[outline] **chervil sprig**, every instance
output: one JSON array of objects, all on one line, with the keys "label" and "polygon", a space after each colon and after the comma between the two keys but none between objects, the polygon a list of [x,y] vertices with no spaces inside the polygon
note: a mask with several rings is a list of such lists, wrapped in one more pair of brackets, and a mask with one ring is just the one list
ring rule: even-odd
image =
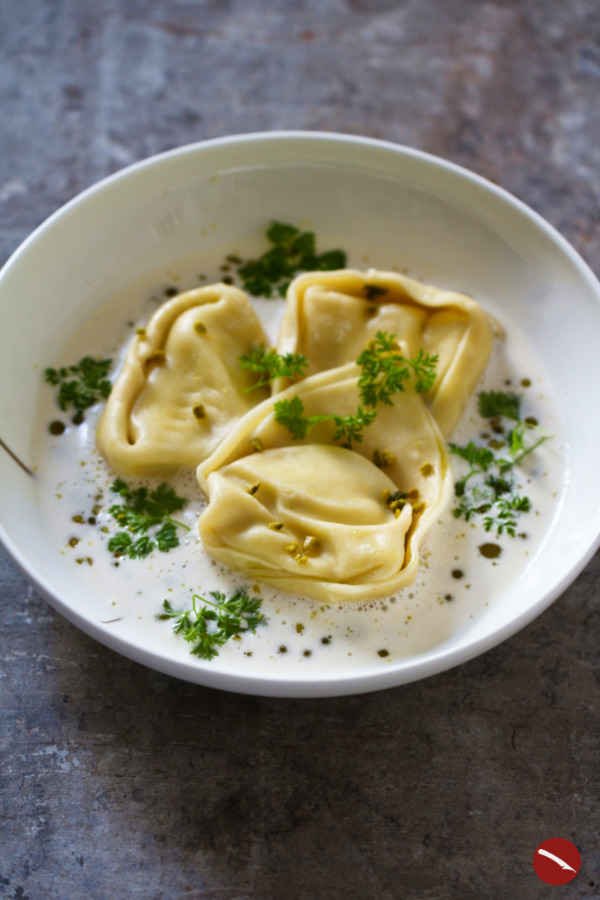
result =
[{"label": "chervil sprig", "polygon": [[318,422],[330,420],[338,427],[333,440],[343,439],[347,445],[362,441],[363,431],[376,417],[376,408],[379,403],[393,405],[392,394],[405,390],[404,385],[413,372],[415,377],[414,390],[421,394],[431,388],[435,379],[435,367],[439,357],[426,355],[420,350],[415,359],[407,359],[397,352],[398,348],[394,335],[380,331],[358,358],[357,363],[362,369],[358,382],[361,403],[358,407],[356,414],[344,417],[333,414],[326,414],[309,417],[304,416],[304,404],[298,396],[278,401],[274,404],[275,420],[289,430],[294,439],[303,439]]},{"label": "chervil sprig", "polygon": [[111,359],[96,360],[89,356],[85,356],[75,365],[57,368],[45,368],[45,382],[59,387],[57,398],[57,402],[60,409],[65,411],[71,407],[75,410],[78,423],[83,422],[83,412],[97,402],[108,397],[111,390],[111,383],[107,376],[112,363]]},{"label": "chervil sprig", "polygon": [[[530,497],[519,494],[515,477],[515,470],[525,457],[534,452],[550,436],[532,419],[521,419],[520,398],[515,392],[490,391],[479,393],[478,406],[480,415],[491,423],[493,429],[502,440],[493,439],[487,446],[478,445],[472,441],[462,447],[450,442],[449,447],[451,453],[463,459],[469,466],[467,473],[455,482],[455,495],[459,501],[452,514],[467,521],[476,515],[483,515],[484,530],[489,531],[495,529],[498,536],[504,533],[515,536],[519,515],[532,509]],[[508,430],[502,423],[502,418],[513,424]]]},{"label": "chervil sprig", "polygon": [[531,502],[529,497],[516,494],[510,497],[501,497],[496,501],[495,514],[484,517],[484,529],[489,532],[494,526],[499,537],[505,530],[510,536],[514,537],[516,533],[517,523],[517,515],[524,512],[528,512],[531,508]]},{"label": "chervil sprig", "polygon": [[254,633],[258,625],[266,624],[266,617],[259,611],[262,604],[262,598],[249,596],[245,588],[240,588],[228,599],[224,593],[215,591],[211,592],[212,601],[194,593],[192,600],[192,610],[176,611],[166,598],[163,603],[163,613],[156,616],[160,620],[173,620],[173,632],[180,635],[193,646],[190,652],[202,659],[211,660],[218,655],[218,649],[230,638],[248,632]]},{"label": "chervil sprig", "polygon": [[345,444],[350,445],[352,441],[358,442],[362,442],[364,428],[373,422],[376,416],[376,410],[364,410],[359,404],[356,414],[343,417],[334,414],[330,416],[337,429],[333,440],[343,440]]},{"label": "chervil sprig", "polygon": [[265,234],[271,247],[256,259],[243,263],[237,270],[242,282],[244,289],[255,296],[270,298],[274,294],[284,296],[291,279],[300,271],[331,270],[344,268],[346,264],[346,254],[338,249],[319,254],[316,250],[316,240],[314,232],[301,232],[299,228],[289,224],[273,221]]},{"label": "chervil sprig", "polygon": [[495,459],[493,451],[486,447],[477,446],[472,440],[466,446],[462,447],[450,442],[449,445],[450,452],[460,457],[466,461],[470,467],[468,472],[460,479],[455,484],[455,496],[464,496],[467,482],[476,474],[488,471],[489,467],[493,464]]},{"label": "chervil sprig", "polygon": [[490,419],[501,416],[517,421],[521,421],[520,408],[520,396],[513,392],[495,391],[483,392],[478,395],[478,409],[481,417]]},{"label": "chervil sprig", "polygon": [[413,374],[415,379],[414,390],[418,393],[426,393],[433,385],[436,376],[435,369],[438,359],[438,355],[426,355],[421,348],[415,359],[406,358],[400,353],[395,334],[378,331],[375,337],[356,360],[362,369],[358,384],[362,402],[367,406],[374,407],[381,403],[391,405],[394,393],[405,391],[405,384]]},{"label": "chervil sprig", "polygon": [[249,354],[243,354],[239,359],[241,367],[258,374],[259,378],[254,384],[244,389],[243,393],[265,385],[277,378],[284,377],[292,379],[301,378],[308,363],[307,359],[303,354],[288,353],[281,355],[274,350],[261,346],[253,348]]},{"label": "chervil sprig", "polygon": [[165,552],[179,545],[177,530],[178,526],[189,531],[189,526],[172,518],[171,514],[183,509],[188,500],[177,495],[174,489],[164,482],[151,492],[146,486],[132,488],[124,480],[117,478],[111,486],[111,490],[122,498],[125,502],[112,504],[109,508],[109,513],[124,530],[118,532],[108,540],[108,548],[116,557],[143,558],[147,556],[155,549]]},{"label": "chervil sprig", "polygon": [[279,424],[288,429],[293,439],[298,440],[304,439],[317,422],[322,421],[328,417],[319,416],[307,417],[304,414],[304,404],[300,397],[296,395],[289,399],[285,398],[275,402],[273,406],[275,421]]},{"label": "chervil sprig", "polygon": [[326,421],[332,421],[337,428],[333,440],[342,440],[349,445],[353,440],[357,442],[362,441],[362,430],[374,420],[377,411],[365,411],[359,404],[356,415],[342,416],[334,414],[322,414],[308,417],[304,415],[304,403],[298,395],[288,399],[283,399],[274,403],[275,421],[288,429],[294,440],[304,439],[317,424]]}]

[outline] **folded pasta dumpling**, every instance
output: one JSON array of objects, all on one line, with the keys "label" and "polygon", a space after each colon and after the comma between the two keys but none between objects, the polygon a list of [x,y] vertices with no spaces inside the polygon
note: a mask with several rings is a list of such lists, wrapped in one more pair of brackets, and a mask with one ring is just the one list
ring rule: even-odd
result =
[{"label": "folded pasta dumpling", "polygon": [[[427,354],[438,356],[435,382],[425,398],[444,435],[448,436],[458,422],[466,403],[486,365],[492,347],[492,332],[489,318],[479,304],[464,294],[437,289],[398,274],[373,269],[363,272],[348,269],[331,272],[313,272],[299,276],[290,284],[277,347],[279,353],[300,353],[308,358],[307,376],[357,360],[363,349],[380,331],[393,334],[406,345],[409,356],[414,358],[421,349]],[[274,387],[278,390],[287,385],[280,380]]]},{"label": "folded pasta dumpling", "polygon": [[[294,441],[288,429],[276,421],[277,403],[299,397],[307,417],[335,414],[346,417],[357,412],[359,367],[354,363],[310,377],[263,402],[244,416],[213,454],[197,468],[198,481],[210,500],[199,521],[199,533],[209,554],[252,577],[260,578],[283,589],[328,602],[368,599],[387,595],[415,579],[420,545],[433,520],[445,505],[451,491],[451,476],[443,438],[421,395],[408,390],[395,396],[393,404],[379,407],[375,421],[364,430],[362,440],[349,450],[335,442],[336,425],[329,420],[318,423],[305,439]],[[304,553],[305,543],[311,536],[328,549],[324,555]],[[353,549],[352,528],[363,551]],[[298,516],[307,519],[302,528]]]},{"label": "folded pasta dumpling", "polygon": [[396,516],[383,497],[394,491],[394,485],[382,471],[354,451],[335,446],[315,444],[271,449],[236,461],[212,473],[208,478],[210,502],[200,521],[200,532],[206,550],[221,562],[243,571],[247,577],[261,580],[286,590],[330,602],[379,596],[381,592],[390,593],[397,584],[403,562],[405,537],[412,520],[410,503]]},{"label": "folded pasta dumpling", "polygon": [[132,341],[122,369],[113,387],[98,426],[97,441],[101,453],[117,472],[127,475],[159,474],[177,466],[196,466],[212,452],[239,418],[269,393],[263,387],[244,393],[254,382],[253,376],[239,366],[239,356],[267,340],[253,308],[242,291],[223,283],[185,292],[164,304]]}]

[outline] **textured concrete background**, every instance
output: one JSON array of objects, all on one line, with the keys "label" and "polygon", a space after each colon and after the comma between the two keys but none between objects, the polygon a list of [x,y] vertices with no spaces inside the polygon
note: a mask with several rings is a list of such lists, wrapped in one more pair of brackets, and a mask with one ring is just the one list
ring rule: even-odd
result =
[{"label": "textured concrete background", "polygon": [[[413,900],[600,897],[599,807],[600,557],[594,559],[572,587],[541,618],[506,644],[454,671],[412,686],[360,697],[309,701],[256,699],[195,687],[146,670],[98,645],[59,617],[31,589],[0,550],[0,897],[28,900],[63,898],[194,898],[198,900]],[[140,0],[4,0],[0,5],[0,261],[4,261],[36,225],[77,192],[126,164],[179,144],[229,133],[286,128],[335,130],[386,138],[442,155],[502,184],[547,217],[600,272],[600,5],[597,0],[361,0],[181,0],[169,3]],[[573,839],[584,857],[581,872],[568,887],[546,887],[532,871],[532,854],[542,839],[557,835]]]}]

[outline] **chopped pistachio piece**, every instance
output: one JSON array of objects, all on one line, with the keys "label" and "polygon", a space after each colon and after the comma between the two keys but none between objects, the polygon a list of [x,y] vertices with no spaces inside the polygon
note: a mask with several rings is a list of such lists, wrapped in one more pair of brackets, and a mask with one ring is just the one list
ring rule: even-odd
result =
[{"label": "chopped pistachio piece", "polygon": [[165,351],[161,349],[157,349],[151,356],[147,358],[146,363],[147,366],[157,365],[156,366],[164,365],[166,361],[166,356]]},{"label": "chopped pistachio piece", "polygon": [[373,463],[380,468],[384,468],[392,466],[396,463],[396,457],[387,451],[380,451],[379,449],[375,449],[373,456]]},{"label": "chopped pistachio piece", "polygon": [[303,550],[305,555],[313,555],[319,552],[321,548],[321,541],[314,536],[307,536],[304,541],[303,546]]}]

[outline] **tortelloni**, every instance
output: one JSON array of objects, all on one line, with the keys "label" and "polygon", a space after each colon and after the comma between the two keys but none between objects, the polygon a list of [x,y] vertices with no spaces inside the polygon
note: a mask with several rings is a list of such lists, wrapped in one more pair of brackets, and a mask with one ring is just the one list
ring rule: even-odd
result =
[{"label": "tortelloni", "polygon": [[[425,398],[443,434],[447,437],[457,424],[465,405],[486,365],[492,347],[492,331],[489,318],[479,304],[464,294],[437,289],[393,272],[341,270],[332,272],[313,272],[299,276],[291,283],[277,347],[279,353],[301,353],[308,358],[308,375],[354,361],[378,331],[396,334],[405,344],[412,358],[422,349],[426,354],[438,355],[435,383]],[[287,385],[281,381],[276,384],[276,391]]]},{"label": "tortelloni", "polygon": [[266,338],[252,306],[243,292],[224,283],[185,292],[164,304],[131,343],[121,372],[112,390],[98,427],[97,440],[100,451],[116,472],[126,475],[151,475],[181,466],[195,467],[215,450],[238,419],[269,393],[264,387],[244,393],[253,383],[252,375],[240,367],[239,357],[258,344],[266,343]]},{"label": "tortelloni", "polygon": [[198,479],[210,502],[199,520],[199,533],[209,554],[249,576],[288,591],[330,603],[384,597],[415,580],[420,545],[434,518],[446,504],[452,486],[444,439],[420,395],[408,390],[395,396],[393,405],[379,407],[375,421],[365,429],[362,441],[349,450],[335,444],[335,425],[328,421],[319,423],[305,439],[294,441],[288,430],[275,420],[275,403],[300,396],[307,416],[325,415],[333,410],[343,417],[357,411],[359,367],[354,363],[314,375],[261,403],[242,418],[213,454],[198,467]]},{"label": "tortelloni", "polygon": [[[463,294],[441,291],[387,271],[308,272],[291,282],[276,350],[280,354],[302,354],[308,360],[305,377],[293,385],[283,379],[257,387],[255,374],[239,360],[268,341],[250,301],[241,290],[222,284],[190,290],[165,303],[132,342],[97,429],[98,449],[118,474],[146,476],[192,465],[209,503],[199,519],[199,533],[207,553],[251,579],[322,602],[366,601],[390,595],[415,580],[422,541],[452,495],[452,477],[445,443],[486,364],[493,341],[489,319],[479,305]],[[407,365],[405,380],[388,396],[372,401],[364,392],[363,367],[356,362],[366,348],[371,351],[385,337]],[[415,359],[422,353],[431,363],[437,357],[434,385],[418,381]],[[310,425],[307,432],[282,425],[293,406]],[[359,438],[341,435],[339,421],[360,420]]]},{"label": "tortelloni", "polygon": [[200,521],[200,534],[209,553],[224,563],[243,571],[250,578],[268,582],[290,592],[329,601],[370,598],[391,592],[398,584],[405,540],[412,518],[410,503],[406,504],[397,518],[383,498],[396,490],[392,481],[379,469],[360,455],[342,447],[315,444],[307,446],[275,448],[233,462],[209,475],[210,504]]}]

